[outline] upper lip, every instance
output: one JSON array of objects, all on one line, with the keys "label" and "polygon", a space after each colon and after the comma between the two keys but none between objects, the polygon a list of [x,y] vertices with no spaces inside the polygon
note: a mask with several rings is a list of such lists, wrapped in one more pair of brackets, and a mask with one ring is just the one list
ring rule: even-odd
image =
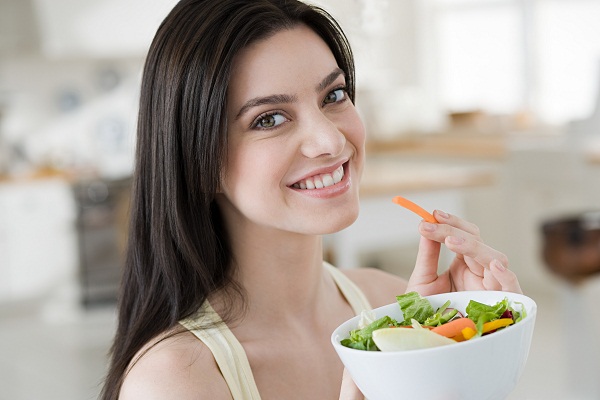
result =
[{"label": "upper lip", "polygon": [[315,169],[311,171],[292,181],[288,186],[291,186],[296,183],[301,181],[321,174],[325,174],[332,173],[342,165],[348,161],[346,157],[345,159],[340,160],[333,164]]}]

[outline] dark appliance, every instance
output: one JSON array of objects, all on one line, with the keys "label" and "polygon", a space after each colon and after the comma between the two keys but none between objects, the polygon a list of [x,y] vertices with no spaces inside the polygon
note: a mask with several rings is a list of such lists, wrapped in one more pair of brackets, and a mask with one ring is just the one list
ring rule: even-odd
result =
[{"label": "dark appliance", "polygon": [[109,303],[115,303],[122,273],[124,249],[127,233],[129,199],[131,180],[127,178],[118,180],[88,180],[80,181],[73,185],[74,193],[78,207],[77,225],[80,267],[79,272],[81,288],[81,302],[87,307]]}]

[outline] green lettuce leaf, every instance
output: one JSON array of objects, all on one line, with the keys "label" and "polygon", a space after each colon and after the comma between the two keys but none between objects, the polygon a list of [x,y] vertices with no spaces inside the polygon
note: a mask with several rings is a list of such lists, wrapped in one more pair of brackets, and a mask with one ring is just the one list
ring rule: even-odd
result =
[{"label": "green lettuce leaf", "polygon": [[379,350],[374,343],[372,339],[372,332],[377,329],[394,326],[398,326],[398,322],[389,316],[385,316],[376,320],[364,328],[350,331],[350,337],[339,342],[344,346],[360,350],[375,351]]},{"label": "green lettuce leaf", "polygon": [[435,314],[427,318],[423,325],[426,326],[433,326],[433,327],[442,325],[448,322],[452,319],[458,314],[458,310],[453,309],[446,311],[451,303],[448,299],[435,313]]},{"label": "green lettuce leaf", "polygon": [[521,310],[520,312],[511,307],[509,307],[513,315],[513,319],[516,323],[520,321],[527,316],[527,315],[524,304],[520,302],[515,302],[515,304],[519,304],[521,306]]},{"label": "green lettuce leaf", "polygon": [[483,329],[483,324],[487,322],[492,321],[501,317],[505,311],[509,309],[508,299],[506,298],[493,305],[488,305],[472,300],[470,301],[465,310],[468,317],[475,322],[477,328],[477,332],[476,336],[481,336]]},{"label": "green lettuce leaf", "polygon": [[433,308],[428,300],[422,297],[416,292],[410,292],[396,297],[403,314],[404,320],[401,324],[404,325],[410,325],[413,318],[421,324],[424,324],[426,320],[434,315],[435,313]]}]

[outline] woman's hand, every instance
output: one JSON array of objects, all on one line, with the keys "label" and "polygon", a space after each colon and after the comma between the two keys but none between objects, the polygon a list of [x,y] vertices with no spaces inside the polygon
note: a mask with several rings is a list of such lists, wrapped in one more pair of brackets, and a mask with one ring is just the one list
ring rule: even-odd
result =
[{"label": "woman's hand", "polygon": [[344,369],[340,395],[339,400],[364,400],[364,395],[360,391],[352,379],[352,378],[346,369]]},{"label": "woman's hand", "polygon": [[[440,224],[434,224],[422,221],[419,227],[421,238],[415,268],[410,278],[407,291],[418,291],[422,296],[453,291],[474,290],[500,290],[521,293],[521,289],[516,276],[513,272],[507,269],[508,263],[507,257],[502,253],[486,245],[482,240],[477,226],[452,215],[436,210],[433,214]],[[457,255],[447,270],[438,276],[438,263],[440,254],[441,242]]]}]

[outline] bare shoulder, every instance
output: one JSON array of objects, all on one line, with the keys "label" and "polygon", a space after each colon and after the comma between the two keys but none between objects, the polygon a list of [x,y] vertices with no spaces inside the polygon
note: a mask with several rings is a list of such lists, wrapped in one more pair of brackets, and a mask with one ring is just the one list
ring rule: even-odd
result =
[{"label": "bare shoulder", "polygon": [[385,271],[373,268],[359,268],[355,269],[341,269],[363,292],[373,307],[374,308],[389,304],[395,302],[395,296],[401,294],[405,293],[407,286],[407,281],[398,276]]},{"label": "bare shoulder", "polygon": [[230,392],[211,352],[204,344],[189,332],[183,332],[175,334],[167,334],[153,340],[142,349],[132,363],[121,388],[120,399],[129,400],[198,399],[232,400]]}]

